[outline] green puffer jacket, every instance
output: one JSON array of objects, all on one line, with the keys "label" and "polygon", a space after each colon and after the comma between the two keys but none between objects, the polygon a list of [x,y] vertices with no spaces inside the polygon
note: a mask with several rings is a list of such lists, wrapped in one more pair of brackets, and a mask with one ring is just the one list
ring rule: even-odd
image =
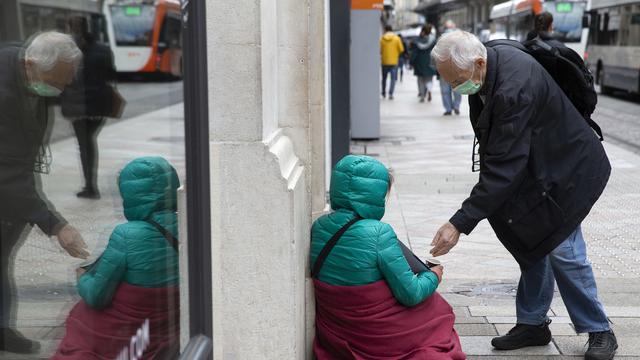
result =
[{"label": "green puffer jacket", "polygon": [[119,188],[123,200],[124,214],[128,222],[117,226],[113,231],[106,248],[98,262],[78,280],[78,290],[81,297],[92,307],[98,309],[108,306],[119,284],[123,282],[138,286],[151,288],[164,287],[178,284],[179,274],[177,253],[163,235],[152,225],[144,220],[152,219],[177,237],[177,191],[179,180],[176,171],[163,157],[143,157],[130,162],[119,175]]},{"label": "green puffer jacket", "polygon": [[405,306],[414,306],[422,302],[435,291],[438,285],[438,277],[432,272],[428,271],[415,275],[411,270],[399,247],[397,237],[391,226],[380,221],[384,214],[386,196],[390,180],[386,166],[371,157],[349,155],[342,159],[336,166],[332,174],[330,194],[333,212],[316,220],[312,226],[311,243],[311,264],[312,268],[323,247],[338,230],[357,215],[364,219],[351,226],[328,256],[318,277],[320,281],[334,285],[355,286],[368,284],[385,279],[396,299]]}]

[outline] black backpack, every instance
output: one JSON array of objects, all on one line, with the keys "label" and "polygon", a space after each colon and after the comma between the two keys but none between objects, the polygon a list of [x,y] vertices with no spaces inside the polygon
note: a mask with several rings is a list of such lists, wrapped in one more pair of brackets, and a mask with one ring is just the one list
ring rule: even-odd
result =
[{"label": "black backpack", "polygon": [[557,46],[544,41],[539,36],[521,43],[517,41],[504,39],[494,40],[485,43],[485,46],[490,47],[501,45],[505,45],[514,47],[532,56],[543,66],[556,82],[586,121],[589,125],[597,134],[602,142],[603,138],[602,130],[599,125],[591,119],[591,115],[594,111],[597,103],[597,94],[594,87],[594,78],[591,72],[585,65],[583,61],[577,53],[561,44]]}]

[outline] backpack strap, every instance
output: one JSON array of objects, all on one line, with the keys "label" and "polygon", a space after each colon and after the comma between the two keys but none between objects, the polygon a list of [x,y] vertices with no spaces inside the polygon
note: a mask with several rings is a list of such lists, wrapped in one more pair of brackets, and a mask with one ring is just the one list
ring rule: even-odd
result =
[{"label": "backpack strap", "polygon": [[170,232],[155,221],[151,219],[150,219],[145,220],[145,221],[155,227],[165,238],[170,245],[174,248],[177,253],[178,251],[178,239],[171,233]]},{"label": "backpack strap", "polygon": [[339,240],[346,231],[354,224],[363,218],[356,215],[356,217],[350,221],[337,231],[332,237],[325,245],[318,256],[313,267],[311,274],[312,278],[316,278],[321,270],[326,259]]}]

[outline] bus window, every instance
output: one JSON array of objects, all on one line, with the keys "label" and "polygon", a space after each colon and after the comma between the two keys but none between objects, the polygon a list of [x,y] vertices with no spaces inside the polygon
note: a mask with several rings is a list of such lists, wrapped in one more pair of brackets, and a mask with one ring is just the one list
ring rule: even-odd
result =
[{"label": "bus window", "polygon": [[174,49],[181,48],[181,30],[182,28],[180,19],[171,16],[167,16],[163,24],[160,35],[159,40],[158,47],[166,47]]},{"label": "bus window", "polygon": [[582,35],[582,19],[586,6],[586,2],[557,2],[545,2],[544,8],[553,15],[554,21],[554,35],[559,41],[566,42],[580,42]]},{"label": "bus window", "polygon": [[110,11],[115,37],[116,44],[119,46],[150,46],[152,41],[153,29],[156,11],[154,5],[138,5],[132,6],[118,5],[110,6]]},{"label": "bus window", "polygon": [[598,37],[598,45],[618,45],[618,35],[621,19],[621,17],[618,13],[617,9],[612,9],[612,12],[606,12],[604,13],[600,23],[600,33]]},{"label": "bus window", "polygon": [[640,5],[636,4],[637,5],[629,5],[625,6],[620,13],[620,27],[619,34],[621,46],[640,46]]}]

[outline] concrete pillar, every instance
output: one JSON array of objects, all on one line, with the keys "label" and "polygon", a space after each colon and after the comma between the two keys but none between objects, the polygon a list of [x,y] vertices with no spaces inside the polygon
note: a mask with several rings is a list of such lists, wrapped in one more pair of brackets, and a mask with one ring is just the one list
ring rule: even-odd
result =
[{"label": "concrete pillar", "polygon": [[302,359],[309,355],[313,324],[312,295],[308,279],[308,257],[309,235],[312,213],[320,213],[324,209],[325,173],[325,113],[324,32],[325,0],[213,0],[207,2],[208,50],[211,138],[212,243],[214,343],[214,359]]}]

